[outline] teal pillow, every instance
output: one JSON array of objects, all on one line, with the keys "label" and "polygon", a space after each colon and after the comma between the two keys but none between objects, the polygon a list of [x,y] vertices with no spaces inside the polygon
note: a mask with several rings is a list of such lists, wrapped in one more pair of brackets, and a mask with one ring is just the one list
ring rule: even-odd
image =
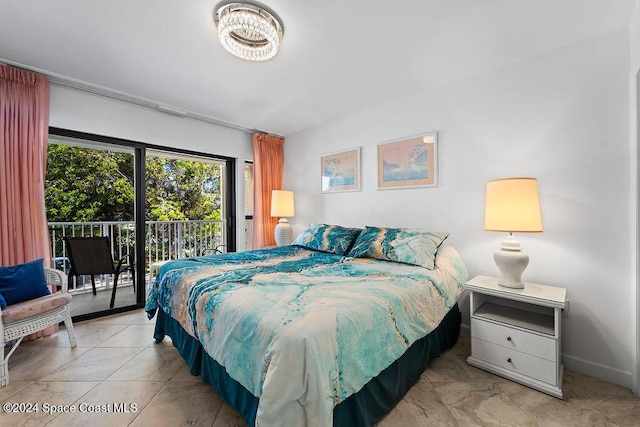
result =
[{"label": "teal pillow", "polygon": [[352,257],[362,257],[378,259],[422,266],[432,271],[435,267],[435,258],[438,248],[447,237],[449,233],[443,232],[430,232],[418,229],[373,227],[367,227],[360,234],[348,255]]},{"label": "teal pillow", "polygon": [[296,237],[292,245],[304,247],[309,249],[332,253],[339,255],[343,255],[347,253],[353,244],[356,238],[362,230],[358,228],[348,228],[335,225],[319,224],[311,224],[306,230]]},{"label": "teal pillow", "polygon": [[12,266],[0,267],[0,293],[8,306],[9,305],[43,296],[50,294],[49,288],[47,287],[42,258],[37,260]]}]

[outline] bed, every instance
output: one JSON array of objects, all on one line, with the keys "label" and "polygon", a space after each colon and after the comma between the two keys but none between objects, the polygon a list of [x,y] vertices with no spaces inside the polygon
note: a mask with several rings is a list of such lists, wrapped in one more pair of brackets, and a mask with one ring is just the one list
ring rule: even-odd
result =
[{"label": "bed", "polygon": [[373,425],[392,409],[424,371],[429,360],[456,342],[460,325],[460,313],[456,304],[468,273],[455,248],[443,243],[448,233],[432,233],[421,230],[368,227],[363,230],[314,223],[289,246],[171,261],[161,268],[147,300],[146,309],[150,318],[156,316],[155,340],[159,342],[168,334],[195,376],[199,375],[215,389],[228,404],[240,413],[250,426],[288,426]]}]

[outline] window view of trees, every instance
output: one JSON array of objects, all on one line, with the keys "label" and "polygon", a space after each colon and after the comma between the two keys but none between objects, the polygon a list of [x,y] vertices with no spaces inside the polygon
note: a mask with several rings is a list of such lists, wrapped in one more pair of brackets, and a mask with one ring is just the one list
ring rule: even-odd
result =
[{"label": "window view of trees", "polygon": [[[45,191],[48,222],[133,221],[134,213],[134,159],[132,154],[59,144],[49,144]],[[217,220],[221,218],[221,165],[207,162],[148,156],[146,160],[146,220],[156,221],[179,220]]]},{"label": "window view of trees", "polygon": [[154,157],[146,157],[146,190],[147,219],[164,221],[175,220],[219,220],[221,216],[221,178],[221,165],[184,160],[180,160]]},{"label": "window view of trees", "polygon": [[47,173],[45,187],[45,195],[48,220],[57,222],[68,221],[78,222],[102,220],[119,221],[133,221],[134,198],[133,159],[132,154],[105,151],[54,144],[50,144],[48,150]]}]

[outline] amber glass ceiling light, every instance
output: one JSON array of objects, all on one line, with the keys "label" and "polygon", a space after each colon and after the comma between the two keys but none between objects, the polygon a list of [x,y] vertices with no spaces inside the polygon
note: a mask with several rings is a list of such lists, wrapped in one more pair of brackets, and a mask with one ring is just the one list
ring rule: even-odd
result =
[{"label": "amber glass ceiling light", "polygon": [[282,25],[271,13],[256,5],[243,3],[230,3],[220,7],[215,13],[214,18],[217,28],[219,39],[224,48],[232,54],[242,59],[252,61],[263,61],[274,57],[278,52],[280,43],[283,33]]},{"label": "amber glass ceiling light", "polygon": [[533,178],[510,178],[491,181],[486,184],[485,217],[485,230],[508,232],[509,236],[503,241],[499,250],[494,253],[494,260],[502,274],[499,282],[501,286],[512,288],[524,288],[521,276],[530,261],[528,255],[522,251],[520,243],[513,236],[512,232],[542,232],[542,222],[537,180]]}]

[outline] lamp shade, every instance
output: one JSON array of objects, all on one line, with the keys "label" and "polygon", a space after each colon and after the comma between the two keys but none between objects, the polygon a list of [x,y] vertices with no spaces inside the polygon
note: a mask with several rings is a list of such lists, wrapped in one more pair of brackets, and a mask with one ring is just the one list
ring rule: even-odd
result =
[{"label": "lamp shade", "polygon": [[486,187],[485,214],[485,230],[490,231],[517,232],[543,232],[540,204],[536,178],[506,178],[487,182]]},{"label": "lamp shade", "polygon": [[276,190],[272,190],[271,207],[271,217],[295,217],[294,202],[294,196],[292,191]]}]

